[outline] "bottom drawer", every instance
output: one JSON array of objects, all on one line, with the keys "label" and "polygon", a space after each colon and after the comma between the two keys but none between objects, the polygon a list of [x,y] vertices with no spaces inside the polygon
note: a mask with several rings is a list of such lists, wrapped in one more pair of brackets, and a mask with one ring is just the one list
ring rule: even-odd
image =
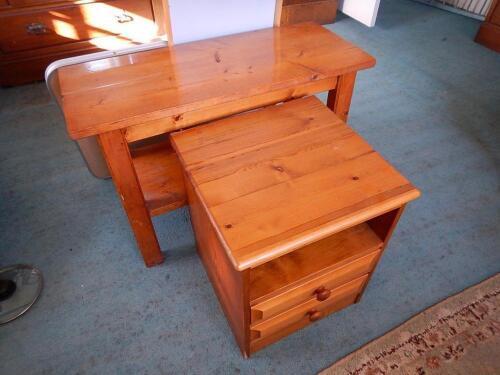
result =
[{"label": "bottom drawer", "polygon": [[268,341],[264,339],[269,338],[269,342],[284,336],[307,325],[320,319],[330,313],[341,309],[355,302],[356,299],[367,279],[368,275],[364,275],[352,281],[332,290],[329,298],[324,301],[319,302],[315,297],[281,314],[261,322],[251,325],[251,337],[253,341],[251,345],[257,350],[268,343]]}]

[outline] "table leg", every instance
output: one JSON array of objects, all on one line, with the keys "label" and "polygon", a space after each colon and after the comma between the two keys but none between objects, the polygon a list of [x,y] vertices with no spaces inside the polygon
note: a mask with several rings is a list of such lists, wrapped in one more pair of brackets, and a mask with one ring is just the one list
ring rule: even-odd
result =
[{"label": "table leg", "polygon": [[335,113],[344,121],[346,122],[348,117],[356,76],[356,72],[353,72],[342,75],[338,77],[337,85],[335,89],[329,91],[328,96],[327,102],[327,106]]},{"label": "table leg", "polygon": [[127,215],[145,263],[148,267],[162,263],[164,258],[159,245],[148,209],[147,209],[142,191],[134,168],[129,149],[128,144],[121,129],[105,133],[99,135],[99,140],[104,154],[113,180]]}]

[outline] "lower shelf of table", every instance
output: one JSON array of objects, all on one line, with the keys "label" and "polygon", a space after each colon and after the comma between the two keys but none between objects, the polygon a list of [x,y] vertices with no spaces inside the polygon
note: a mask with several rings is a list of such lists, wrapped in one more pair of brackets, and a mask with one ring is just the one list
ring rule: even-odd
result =
[{"label": "lower shelf of table", "polygon": [[172,148],[168,139],[165,137],[141,145],[132,145],[131,152],[132,159],[146,203],[146,205],[151,215],[155,216],[178,208],[187,204],[187,200],[185,191],[182,168],[175,152]]}]

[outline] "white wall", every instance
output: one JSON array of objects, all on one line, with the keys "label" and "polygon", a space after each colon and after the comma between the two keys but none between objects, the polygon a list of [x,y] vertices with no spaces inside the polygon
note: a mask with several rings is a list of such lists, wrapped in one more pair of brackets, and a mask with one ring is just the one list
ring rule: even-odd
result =
[{"label": "white wall", "polygon": [[370,27],[374,26],[378,12],[380,0],[339,0],[339,10],[345,14],[349,16]]},{"label": "white wall", "polygon": [[273,26],[276,0],[169,0],[170,11],[173,39],[175,44],[225,35],[271,27]]}]

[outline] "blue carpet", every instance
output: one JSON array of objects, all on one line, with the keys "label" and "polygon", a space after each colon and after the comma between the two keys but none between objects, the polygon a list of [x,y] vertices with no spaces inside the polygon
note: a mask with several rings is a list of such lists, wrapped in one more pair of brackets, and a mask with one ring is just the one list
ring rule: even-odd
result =
[{"label": "blue carpet", "polygon": [[422,197],[409,206],[361,302],[279,342],[245,361],[241,356],[197,255],[187,210],[179,210],[154,220],[167,259],[165,264],[146,270],[111,182],[91,178],[75,146],[66,135],[62,118],[42,83],[0,90],[0,265],[29,262],[43,270],[46,285],[40,300],[25,316],[0,328],[0,374],[35,374],[308,374],[318,371],[429,306],[500,271],[500,131],[500,55],[472,42],[480,22],[409,1],[382,1],[376,27],[371,30],[344,16],[329,28],[366,49],[378,59],[376,68],[359,73],[349,123],[422,191]]}]

